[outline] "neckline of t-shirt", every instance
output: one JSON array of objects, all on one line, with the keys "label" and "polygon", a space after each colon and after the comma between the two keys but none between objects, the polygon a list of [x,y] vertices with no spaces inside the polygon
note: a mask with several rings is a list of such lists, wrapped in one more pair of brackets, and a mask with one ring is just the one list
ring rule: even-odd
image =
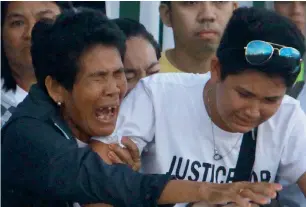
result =
[{"label": "neckline of t-shirt", "polygon": [[171,70],[175,71],[182,72],[181,70],[174,66],[175,65],[171,63],[166,54],[166,52],[169,50],[167,50],[163,52],[162,55],[164,58],[166,65],[168,65],[169,68],[173,68]]},{"label": "neckline of t-shirt", "polygon": [[[204,97],[203,93],[206,86],[206,85],[210,79],[210,73],[208,73],[209,77],[204,84],[204,85],[201,91],[201,100],[202,102],[201,107],[202,105],[201,109],[203,116],[203,124],[205,124],[209,127],[207,127],[210,136],[213,136],[212,130],[215,130],[214,131],[215,138],[218,137],[222,137],[231,138],[235,139],[242,136],[244,134],[240,133],[235,133],[229,132],[224,130],[214,123],[212,122],[205,106]],[[211,124],[213,125],[213,129],[212,128]]]}]

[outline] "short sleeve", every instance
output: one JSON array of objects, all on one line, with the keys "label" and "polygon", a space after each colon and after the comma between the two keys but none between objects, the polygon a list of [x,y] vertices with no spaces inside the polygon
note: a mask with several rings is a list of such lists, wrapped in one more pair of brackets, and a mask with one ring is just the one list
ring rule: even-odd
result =
[{"label": "short sleeve", "polygon": [[285,180],[291,183],[296,183],[299,178],[306,172],[306,115],[302,110],[299,105],[295,112],[293,127],[289,138],[287,143],[286,143],[282,153],[280,164],[279,173],[280,178]]}]

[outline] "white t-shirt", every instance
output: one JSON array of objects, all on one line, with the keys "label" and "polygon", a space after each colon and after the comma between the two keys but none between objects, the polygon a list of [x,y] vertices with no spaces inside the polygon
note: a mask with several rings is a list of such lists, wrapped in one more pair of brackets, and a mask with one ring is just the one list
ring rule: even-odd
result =
[{"label": "white t-shirt", "polygon": [[298,99],[300,102],[301,106],[305,113],[306,113],[306,83],[303,88],[298,97]]},{"label": "white t-shirt", "polygon": [[8,121],[12,114],[15,109],[20,102],[22,102],[27,95],[28,93],[17,85],[16,87],[16,91],[11,91],[13,90],[6,91],[2,88],[3,86],[4,80],[1,80],[1,127]]},{"label": "white t-shirt", "polygon": [[[116,129],[113,134],[114,142],[120,142],[121,136],[129,136],[136,142],[140,150],[144,149],[142,163],[142,172],[147,173],[170,173],[180,179],[220,183],[231,182],[234,176],[234,171],[238,157],[243,134],[226,132],[213,124],[213,128],[217,147],[220,154],[225,157],[221,160],[217,161],[213,159],[214,148],[211,122],[204,105],[203,96],[203,89],[210,76],[209,74],[170,73],[172,74],[158,74],[142,79],[124,100],[120,108]],[[285,96],[279,109],[273,117],[259,126],[257,139],[256,156],[251,180],[274,182],[278,168],[279,176],[291,183],[295,183],[301,175],[306,172],[306,117],[297,101],[292,98]],[[103,141],[103,137],[97,139]]]},{"label": "white t-shirt", "polygon": [[[299,188],[297,184],[291,184],[293,185],[286,186],[280,193],[280,201],[283,207],[306,207],[306,199],[304,195]],[[306,85],[304,85],[304,86],[298,97],[298,99],[303,110],[306,114]],[[286,184],[286,181],[280,180],[280,183],[285,184]]]}]

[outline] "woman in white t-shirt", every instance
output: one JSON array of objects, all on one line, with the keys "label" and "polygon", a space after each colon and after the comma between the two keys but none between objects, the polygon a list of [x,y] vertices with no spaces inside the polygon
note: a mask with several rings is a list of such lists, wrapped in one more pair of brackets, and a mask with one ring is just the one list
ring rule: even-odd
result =
[{"label": "woman in white t-shirt", "polygon": [[[124,100],[121,106],[115,133],[109,139],[121,143],[121,136],[128,136],[134,140],[143,154],[142,164],[144,173],[168,173],[174,175],[179,179],[220,183],[230,183],[234,181],[236,167],[244,134],[258,127],[254,164],[248,179],[254,182],[274,182],[276,175],[291,183],[297,183],[306,196],[306,117],[297,101],[285,95],[286,89],[292,86],[300,70],[301,57],[305,51],[302,35],[296,26],[285,18],[277,14],[264,9],[248,8],[240,8],[235,11],[226,28],[215,58],[211,61],[211,73],[202,75],[198,74],[160,74],[142,79],[135,88]],[[104,142],[103,138],[97,139]],[[250,157],[247,153],[244,157]]]}]

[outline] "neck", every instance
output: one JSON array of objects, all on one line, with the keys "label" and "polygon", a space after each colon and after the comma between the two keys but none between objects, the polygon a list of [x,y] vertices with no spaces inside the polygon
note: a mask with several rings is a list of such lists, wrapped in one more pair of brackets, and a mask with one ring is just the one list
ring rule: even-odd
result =
[{"label": "neck", "polygon": [[188,53],[185,49],[181,49],[176,47],[176,48],[166,51],[166,56],[170,63],[174,65],[175,67],[184,72],[193,73],[205,73],[209,71],[210,71],[211,61],[211,60],[214,55],[214,53],[208,52],[199,53],[195,54]]},{"label": "neck", "polygon": [[211,80],[209,80],[205,86],[203,92],[203,98],[205,107],[209,117],[210,117],[211,121],[220,128],[224,130],[224,131],[233,132],[231,128],[223,121],[221,116],[220,115],[217,110],[216,103],[216,88],[215,84],[211,83]]},{"label": "neck", "polygon": [[32,84],[36,83],[36,80],[33,68],[28,68],[16,69],[16,67],[11,67],[12,71],[12,75],[18,86],[20,87],[27,92],[28,92]]},{"label": "neck", "polygon": [[68,124],[68,125],[71,130],[73,135],[79,140],[83,142],[88,144],[90,140],[91,137],[81,130],[79,128],[72,120],[68,115],[65,115],[64,110],[65,109],[61,108],[61,113],[64,119]]}]

